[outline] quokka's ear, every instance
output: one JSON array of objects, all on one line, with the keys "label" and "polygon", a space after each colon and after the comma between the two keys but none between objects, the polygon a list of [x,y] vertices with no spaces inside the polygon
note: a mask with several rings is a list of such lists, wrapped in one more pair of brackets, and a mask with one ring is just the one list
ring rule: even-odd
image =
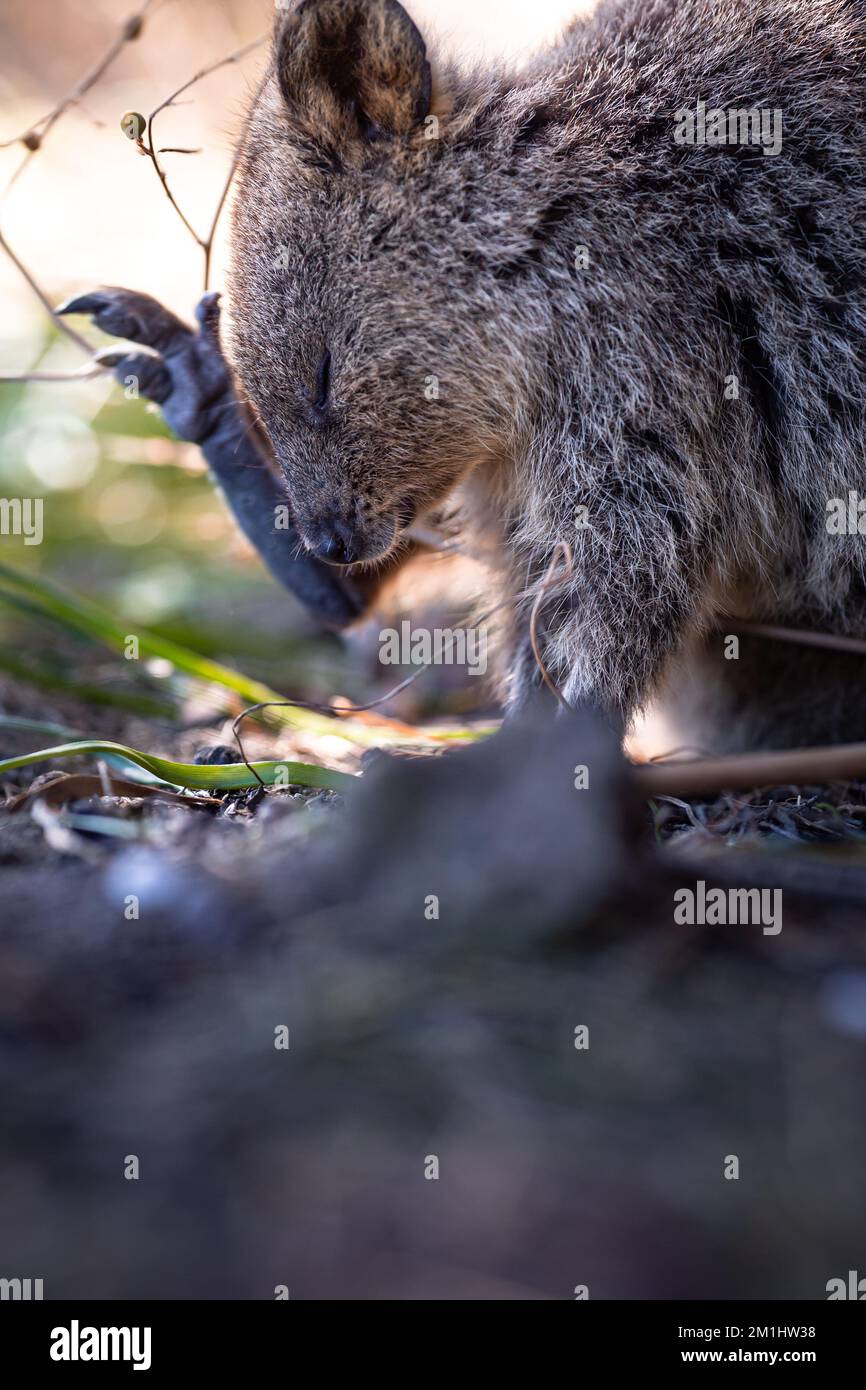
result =
[{"label": "quokka's ear", "polygon": [[276,31],[274,61],[279,86],[290,115],[315,138],[317,134],[329,143],[350,140],[373,141],[411,132],[428,115],[431,91],[431,74],[424,41],[414,23],[397,0],[302,0],[279,18]]}]

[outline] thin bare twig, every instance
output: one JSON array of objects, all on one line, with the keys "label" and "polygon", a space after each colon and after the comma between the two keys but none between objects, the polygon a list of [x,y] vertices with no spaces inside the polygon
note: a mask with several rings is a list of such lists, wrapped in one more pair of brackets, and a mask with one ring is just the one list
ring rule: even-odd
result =
[{"label": "thin bare twig", "polygon": [[[101,58],[55,106],[26,131],[11,140],[0,143],[0,148],[7,148],[17,143],[23,144],[27,151],[3,193],[3,202],[34,156],[41,148],[48,133],[70,106],[76,104],[97,83],[128,43],[138,38],[142,31],[145,18],[155,0],[144,0],[144,4],[124,24]],[[56,313],[53,304],[32,273],[13,250],[0,228],[0,245],[39,299],[59,331],[90,356],[93,350],[89,342]]]},{"label": "thin bare twig", "polygon": [[82,381],[95,378],[108,373],[111,369],[105,364],[97,361],[93,361],[75,370],[63,371],[42,371],[38,370],[18,373],[8,372],[0,372],[0,382],[5,383],[59,382]]},{"label": "thin bare twig", "polygon": [[228,173],[215,209],[208,236],[206,240],[204,275],[204,289],[206,293],[210,287],[210,274],[213,246],[216,234],[226,201],[245,147],[250,123],[253,113],[257,107],[266,84],[272,73],[270,63],[259,83],[239,137],[236,143]]},{"label": "thin bare twig", "polygon": [[146,0],[136,12],[125,21],[119,32],[100,59],[54,107],[25,131],[8,141],[0,142],[0,150],[21,142],[32,153],[36,152],[53,126],[71,105],[75,105],[101,78],[127,44],[140,37],[147,14],[155,0]]},{"label": "thin bare twig", "polygon": [[815,631],[789,628],[782,626],[744,622],[734,618],[730,624],[736,631],[773,640],[866,655],[866,640],[852,637]]},{"label": "thin bare twig", "polygon": [[[255,704],[244,709],[233,722],[232,731],[243,762],[260,782],[258,774],[247,759],[240,735],[240,725],[248,718],[267,708],[296,707],[337,718],[350,718],[356,715],[371,712],[387,703],[418,680],[433,664],[431,660],[419,664],[419,668],[380,696],[362,704],[345,703],[338,705],[333,703],[326,705],[301,700],[269,701]],[[512,600],[507,598],[483,612],[472,626],[472,630],[477,630],[498,611],[512,605]],[[443,652],[449,652],[457,639],[457,633],[452,633],[450,640],[443,646]]]},{"label": "thin bare twig", "polygon": [[235,147],[231,164],[217,204],[208,234],[204,238],[196,231],[175,197],[159,159],[159,153],[169,152],[157,150],[154,137],[154,122],[162,112],[175,104],[180,96],[206,77],[227,66],[236,64],[266,41],[268,35],[261,35],[228,56],[202,69],[158,105],[147,118],[147,137],[137,142],[139,148],[151,161],[167,198],[184,227],[204,254],[204,290],[209,288],[210,273],[213,245],[220,217],[242,154],[248,129],[250,116],[258,101],[271,70],[269,69],[259,83],[251,109]]},{"label": "thin bare twig", "polygon": [[[810,748],[762,752],[640,766],[635,772],[642,794],[647,796],[666,795],[695,796],[730,790],[746,790],[769,786],[825,783],[866,777],[866,742]],[[730,626],[739,632],[783,642],[866,655],[866,639],[767,624],[758,624],[732,619]]]},{"label": "thin bare twig", "polygon": [[[70,107],[79,103],[83,97],[101,78],[128,43],[140,37],[147,13],[166,0],[146,0],[136,12],[126,21],[101,58],[52,109],[17,137],[0,145],[2,149],[21,142],[27,152],[3,192],[2,203],[43,144],[51,129]],[[204,253],[204,288],[208,289],[213,246],[220,218],[241,157],[249,122],[248,116],[234,151],[230,167],[218,200],[207,237],[199,237],[174,197],[153,145],[153,122],[157,116],[200,80],[221,68],[237,62],[264,42],[267,36],[263,35],[233,53],[197,73],[152,112],[147,125],[149,149],[141,139],[137,144],[142,153],[151,158],[167,196],[182,222]],[[54,305],[35,277],[12,248],[0,228],[0,247],[7,255],[33,291],[59,331],[89,356],[93,354],[93,346],[63,318],[55,313]],[[11,373],[0,375],[0,382],[53,381],[79,379],[86,374],[46,373]],[[269,75],[265,74],[255,94],[253,110]],[[101,368],[88,374],[96,376],[105,369]]]},{"label": "thin bare twig", "polygon": [[300,700],[270,701],[257,703],[244,709],[233,722],[232,733],[243,762],[261,784],[265,785],[252,764],[248,761],[240,735],[240,726],[244,720],[266,709],[294,707],[337,718],[343,717],[348,718],[358,714],[371,711],[394,698],[420,678],[429,668],[432,663],[426,661],[406,678],[379,697],[362,705],[347,704],[337,705],[333,703],[326,705]]},{"label": "thin bare twig", "polygon": [[730,790],[745,790],[784,785],[814,785],[866,777],[866,742],[844,745],[751,753],[687,762],[646,764],[635,767],[633,774],[642,796],[650,797],[663,795],[696,796]]},{"label": "thin bare twig", "polygon": [[[538,637],[538,622],[542,604],[546,594],[552,587],[558,587],[571,576],[573,565],[571,548],[565,541],[557,541],[550,563],[535,598],[531,612],[529,633],[532,652],[545,684],[563,708],[569,710],[571,707],[562,695],[549,673],[541,653]],[[563,567],[560,572],[560,561]]]},{"label": "thin bare twig", "polygon": [[63,332],[67,337],[89,355],[93,353],[93,348],[85,338],[73,329],[60,317],[55,312],[54,306],[33,275],[10,246],[2,230],[0,230],[0,247],[4,251],[34,292],[59,330]]}]

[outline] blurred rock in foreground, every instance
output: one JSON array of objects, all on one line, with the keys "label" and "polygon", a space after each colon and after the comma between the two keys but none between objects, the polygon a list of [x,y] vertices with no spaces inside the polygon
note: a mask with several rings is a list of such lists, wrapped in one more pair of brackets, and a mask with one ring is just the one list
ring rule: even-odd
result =
[{"label": "blurred rock in foreground", "polygon": [[[857,897],[828,917],[806,897],[786,895],[783,931],[674,924],[673,892],[696,874],[659,853],[645,836],[616,745],[592,720],[577,717],[511,727],[486,744],[430,760],[383,759],[338,816],[331,814],[302,846],[275,828],[238,876],[210,866],[126,850],[105,869],[69,864],[38,883],[27,869],[7,871],[0,949],[0,1275],[44,1278],[46,1297],[269,1298],[283,1284],[294,1298],[569,1299],[584,1285],[592,1298],[824,1298],[827,1280],[862,1265],[866,1240],[862,1179],[866,1124],[866,951]],[[132,894],[141,902],[139,920],[125,920],[123,901]],[[138,1180],[123,1177],[131,1155],[139,1160]]]}]

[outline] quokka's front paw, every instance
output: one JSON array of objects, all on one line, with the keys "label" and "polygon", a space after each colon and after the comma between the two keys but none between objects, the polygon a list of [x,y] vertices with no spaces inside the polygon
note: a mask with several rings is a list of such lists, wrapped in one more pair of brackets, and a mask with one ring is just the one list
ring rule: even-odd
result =
[{"label": "quokka's front paw", "polygon": [[197,308],[198,331],[193,329],[147,294],[117,287],[105,287],[75,297],[58,307],[57,314],[88,314],[99,329],[149,350],[141,352],[106,349],[99,353],[97,359],[111,367],[117,380],[128,387],[131,378],[142,396],[159,404],[167,423],[181,439],[200,444],[226,423],[226,412],[243,413],[219,345],[219,294],[205,294]]},{"label": "quokka's front paw", "polygon": [[368,596],[351,578],[307,553],[287,511],[289,502],[264,441],[259,438],[250,414],[238,396],[220,348],[218,294],[205,294],[195,311],[199,329],[194,330],[148,295],[110,286],[73,298],[57,312],[89,314],[102,331],[126,339],[144,350],[107,349],[98,355],[122,384],[129,385],[132,377],[141,395],[159,404],[166,422],[181,439],[198,444],[238,524],[276,579],[297,597],[323,625],[338,629],[356,620],[366,608]]}]

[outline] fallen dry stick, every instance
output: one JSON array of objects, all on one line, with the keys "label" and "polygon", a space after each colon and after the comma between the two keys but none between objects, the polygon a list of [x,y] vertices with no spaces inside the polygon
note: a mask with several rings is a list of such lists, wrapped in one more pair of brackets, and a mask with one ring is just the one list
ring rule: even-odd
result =
[{"label": "fallen dry stick", "polygon": [[[38,779],[23,792],[9,799],[2,805],[2,809],[13,814],[40,800],[53,807],[62,806],[70,801],[105,795],[101,777],[90,774],[69,774],[59,772]],[[112,775],[110,781],[112,795],[120,798],[139,799],[152,797],[197,808],[219,806],[220,800],[206,796],[192,796],[174,792],[169,789],[134,782]]]},{"label": "fallen dry stick", "polygon": [[762,787],[798,784],[814,785],[866,777],[866,742],[834,746],[761,752],[675,763],[636,765],[633,774],[642,795],[648,797],[659,795],[693,796],[730,790],[749,790]]}]

